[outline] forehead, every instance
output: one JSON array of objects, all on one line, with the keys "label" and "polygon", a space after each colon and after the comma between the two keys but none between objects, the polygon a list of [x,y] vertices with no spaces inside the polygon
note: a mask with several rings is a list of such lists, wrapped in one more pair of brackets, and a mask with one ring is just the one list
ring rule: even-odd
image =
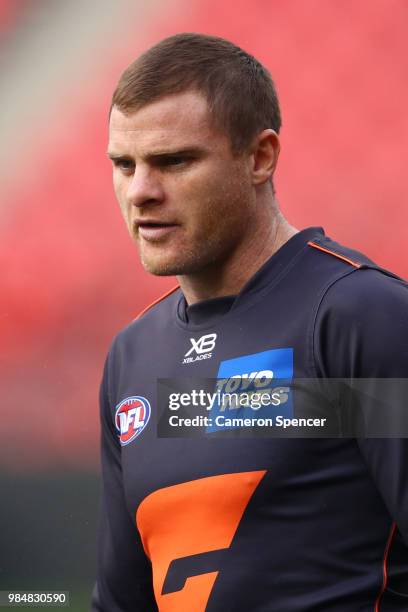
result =
[{"label": "forehead", "polygon": [[135,146],[145,148],[189,146],[199,143],[211,142],[215,137],[223,140],[227,139],[213,128],[207,102],[203,95],[197,92],[188,91],[183,93],[166,96],[144,106],[136,111],[126,115],[114,106],[111,113],[109,128],[109,146],[114,149],[125,146]]}]

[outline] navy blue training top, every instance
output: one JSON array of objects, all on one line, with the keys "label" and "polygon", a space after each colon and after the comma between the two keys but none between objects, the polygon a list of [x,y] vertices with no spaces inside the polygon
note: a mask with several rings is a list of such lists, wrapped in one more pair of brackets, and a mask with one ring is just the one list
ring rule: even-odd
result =
[{"label": "navy blue training top", "polygon": [[158,438],[157,378],[244,378],[254,372],[274,370],[283,378],[408,378],[408,285],[375,265],[366,256],[335,243],[319,228],[309,228],[293,236],[253,276],[238,295],[208,300],[188,307],[178,288],[115,337],[106,362],[101,389],[103,499],[99,535],[98,574],[92,600],[92,612],[217,612],[386,612],[408,610],[408,439],[385,438],[286,438],[220,437],[218,433],[202,436]]}]

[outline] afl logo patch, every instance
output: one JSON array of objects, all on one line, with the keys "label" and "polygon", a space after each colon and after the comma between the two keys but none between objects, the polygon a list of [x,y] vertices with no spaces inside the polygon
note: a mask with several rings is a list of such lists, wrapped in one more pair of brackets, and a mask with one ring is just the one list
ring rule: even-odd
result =
[{"label": "afl logo patch", "polygon": [[139,396],[133,396],[123,400],[116,406],[115,420],[115,424],[119,434],[119,439],[122,446],[129,444],[134,439],[141,434],[147,425],[151,412],[150,404],[146,398]]}]

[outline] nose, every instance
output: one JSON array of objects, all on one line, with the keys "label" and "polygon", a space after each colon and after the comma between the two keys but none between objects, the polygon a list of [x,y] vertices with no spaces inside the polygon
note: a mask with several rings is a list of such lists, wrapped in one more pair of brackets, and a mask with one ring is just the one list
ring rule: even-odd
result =
[{"label": "nose", "polygon": [[136,207],[140,207],[149,204],[156,204],[161,203],[164,199],[164,191],[161,182],[159,181],[156,173],[150,169],[142,166],[137,166],[132,176],[132,179],[128,186],[127,195],[128,204]]}]

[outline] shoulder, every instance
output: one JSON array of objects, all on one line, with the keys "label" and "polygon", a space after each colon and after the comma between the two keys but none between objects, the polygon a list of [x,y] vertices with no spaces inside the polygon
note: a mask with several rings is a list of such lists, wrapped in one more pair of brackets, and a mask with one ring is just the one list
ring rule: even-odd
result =
[{"label": "shoulder", "polygon": [[157,316],[164,311],[168,311],[170,306],[174,304],[174,302],[179,300],[180,294],[180,287],[177,285],[167,291],[145,307],[142,311],[138,313],[133,322],[139,321],[140,320],[147,315],[153,316]]},{"label": "shoulder", "polygon": [[331,313],[335,315],[345,317],[372,316],[378,317],[393,323],[397,322],[391,318],[397,313],[402,320],[408,317],[408,285],[406,281],[378,268],[362,267],[336,280],[327,288],[320,305],[320,315]]},{"label": "shoulder", "polygon": [[[315,270],[322,271],[322,276],[325,280],[319,295],[318,309],[322,315],[328,311],[346,316],[354,316],[362,312],[367,314],[367,310],[380,312],[386,307],[390,307],[394,310],[406,307],[408,298],[408,283],[391,272],[382,268],[362,253],[342,245],[323,235],[308,243],[312,251],[311,255],[315,263]],[[323,270],[330,271],[325,276]]]},{"label": "shoulder", "polygon": [[180,288],[176,286],[159,297],[150,304],[145,307],[134,319],[114,336],[109,353],[116,353],[121,347],[138,342],[150,343],[152,337],[166,329],[170,323],[174,320],[177,307],[181,294]]},{"label": "shoulder", "polygon": [[366,266],[374,266],[378,267],[371,259],[361,252],[341,244],[335,241],[329,237],[323,234],[317,236],[308,242],[308,245],[315,254],[327,265],[335,260],[342,263],[357,269]]},{"label": "shoulder", "polygon": [[[313,330],[313,351],[318,375],[335,377],[406,376],[408,360],[408,285],[406,281],[383,269],[360,253],[335,244],[337,253],[333,256],[347,258],[350,262],[345,261],[329,279],[319,297],[316,307]],[[331,246],[326,242],[327,250],[331,251]]]},{"label": "shoulder", "polygon": [[408,375],[408,286],[406,282],[375,269],[361,269],[340,279],[330,286],[321,301],[315,321],[314,332],[314,351],[317,364],[317,370],[325,376],[338,377],[404,377]]}]

